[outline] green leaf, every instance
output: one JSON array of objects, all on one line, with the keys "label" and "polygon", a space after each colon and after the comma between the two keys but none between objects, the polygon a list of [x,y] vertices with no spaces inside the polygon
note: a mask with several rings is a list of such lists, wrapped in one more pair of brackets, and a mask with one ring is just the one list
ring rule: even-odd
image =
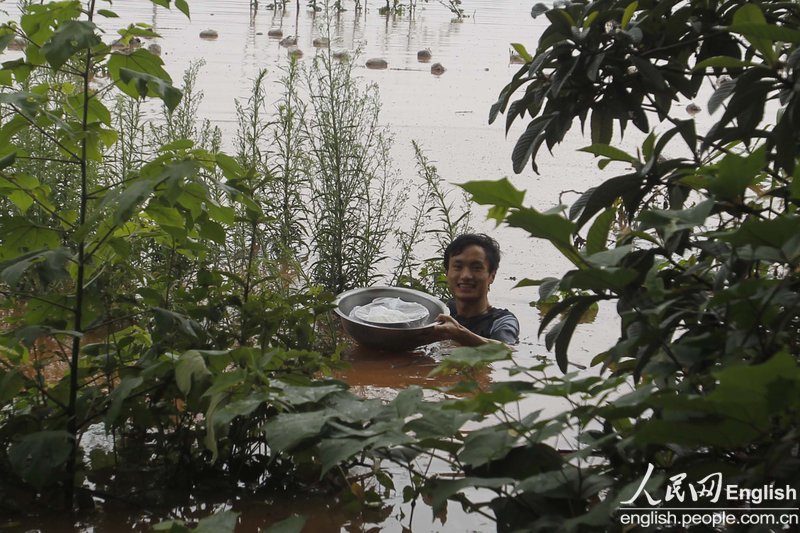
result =
[{"label": "green leaf", "polygon": [[175,0],[175,4],[176,8],[180,10],[187,18],[191,18],[190,13],[189,6],[186,0]]},{"label": "green leaf", "polygon": [[167,226],[179,228],[183,228],[186,224],[186,220],[180,211],[173,207],[168,207],[152,203],[144,210],[150,218],[160,226]]},{"label": "green leaf", "polygon": [[606,105],[600,105],[592,110],[591,121],[591,139],[594,144],[602,144],[607,145],[611,142],[613,134],[613,117],[608,109]]},{"label": "green leaf", "polygon": [[401,390],[395,398],[395,399],[391,401],[390,405],[393,410],[393,414],[402,419],[412,415],[417,411],[420,404],[423,400],[423,393],[422,389],[416,386],[414,386]]},{"label": "green leaf", "polygon": [[472,196],[472,201],[481,205],[492,205],[507,209],[521,207],[526,191],[517,190],[506,177],[500,180],[494,181],[472,181],[457,185]]},{"label": "green leaf", "polygon": [[671,93],[659,68],[654,65],[650,60],[642,58],[636,55],[631,55],[630,59],[632,64],[636,67],[643,85],[652,92],[657,93]]},{"label": "green leaf", "polygon": [[800,233],[800,217],[785,215],[779,218],[763,220],[749,218],[733,231],[725,233],[717,234],[717,238],[736,246],[750,245],[755,246],[768,246],[776,248],[780,248],[790,240]]},{"label": "green leaf", "polygon": [[595,254],[606,249],[611,226],[617,215],[616,208],[608,208],[597,217],[588,231],[586,240],[585,251],[587,255]]},{"label": "green leaf", "polygon": [[532,7],[531,14],[532,18],[536,18],[541,15],[549,11],[551,7],[543,3],[537,3]]},{"label": "green leaf", "polygon": [[638,161],[635,157],[613,146],[606,144],[594,144],[577,150],[593,154],[596,156],[602,156],[615,161],[623,161],[633,163]]},{"label": "green leaf", "polygon": [[20,370],[16,369],[11,369],[13,370],[0,372],[0,405],[5,406],[6,403],[14,399],[21,390],[25,387],[27,380]]},{"label": "green leaf", "polygon": [[119,18],[118,14],[112,11],[104,9],[98,9],[97,12],[98,15],[108,18]]},{"label": "green leaf", "polygon": [[458,433],[460,429],[466,422],[475,417],[474,413],[453,412],[452,410],[444,410],[440,407],[433,404],[420,404],[420,411],[421,417],[412,420],[407,423],[405,429],[416,433],[417,438],[421,439],[436,438],[448,438]]},{"label": "green leaf", "polygon": [[545,139],[546,130],[550,123],[559,115],[558,111],[550,114],[540,116],[532,120],[529,124],[526,130],[518,139],[512,153],[512,163],[514,172],[519,174],[523,170],[528,160],[532,159],[534,172],[539,172],[535,162],[536,154],[539,148]]},{"label": "green leaf", "polygon": [[710,114],[713,114],[732,93],[737,85],[737,81],[734,79],[728,80],[721,83],[709,99],[708,104],[708,110]]},{"label": "green leaf", "polygon": [[[800,43],[800,30],[792,29],[788,27],[756,22],[736,22],[727,28],[731,33],[739,33],[745,36],[757,49],[763,53],[768,50],[766,54],[769,58],[775,54],[772,45],[775,41],[790,43]],[[748,6],[756,7],[755,4],[745,4],[742,9]],[[759,46],[765,46],[763,51]],[[756,41],[760,45],[756,47]]]},{"label": "green leaf", "polygon": [[191,390],[193,382],[198,381],[211,374],[206,365],[205,360],[197,350],[189,350],[181,355],[175,366],[175,376],[177,386],[184,396],[188,396]]},{"label": "green leaf", "polygon": [[188,527],[184,521],[179,519],[175,519],[159,522],[153,525],[152,526],[152,530],[157,532],[166,533],[192,533],[192,529]]},{"label": "green leaf", "polygon": [[232,511],[217,512],[212,515],[202,519],[198,522],[197,527],[192,530],[195,533],[234,533],[238,521],[239,513]]},{"label": "green leaf", "polygon": [[692,70],[693,72],[700,71],[710,68],[727,68],[731,69],[740,68],[745,68],[757,65],[753,63],[729,56],[715,56],[706,59],[698,63]]},{"label": "green leaf", "polygon": [[[627,174],[629,175],[616,176],[607,180],[597,187],[593,187],[586,191],[573,206],[570,213],[571,219],[577,216],[576,227],[581,227],[596,214],[601,210],[611,207],[617,199],[629,193],[638,189],[641,184],[642,178],[636,174]],[[579,216],[572,212],[577,205],[582,205],[582,210]]]},{"label": "green leaf", "polygon": [[506,222],[510,227],[518,227],[529,232],[530,236],[549,240],[563,255],[575,265],[579,266],[584,262],[571,240],[571,236],[576,229],[576,225],[570,221],[556,214],[543,214],[531,208],[523,208],[514,211],[507,217]]},{"label": "green leaf", "polygon": [[200,237],[207,239],[218,244],[224,244],[226,241],[226,230],[224,226],[212,220],[203,220],[198,222]]},{"label": "green leaf", "polygon": [[526,230],[532,237],[550,240],[551,242],[571,246],[571,236],[576,228],[575,224],[562,216],[555,214],[544,214],[532,208],[520,208],[511,213],[507,218],[507,222],[509,226],[516,227]]},{"label": "green leaf", "polygon": [[281,452],[290,450],[305,440],[319,436],[330,415],[322,411],[313,411],[308,413],[280,414],[265,424],[263,431],[271,448]]},{"label": "green leaf", "polygon": [[70,454],[73,440],[71,435],[65,431],[58,431],[48,430],[28,434],[22,437],[20,441],[11,445],[8,450],[8,459],[14,472],[27,483],[37,488],[41,489],[50,484],[55,484],[63,479],[65,466]]},{"label": "green leaf", "polygon": [[514,446],[516,438],[506,427],[501,426],[478,429],[469,433],[464,441],[463,449],[458,454],[458,459],[463,463],[473,467],[477,467],[492,461],[503,458]]},{"label": "green leaf", "polygon": [[586,259],[589,264],[599,267],[610,267],[618,265],[623,259],[631,253],[633,249],[632,245],[618,245],[608,250],[602,250],[592,254],[586,253]]},{"label": "green leaf", "polygon": [[[587,269],[569,271],[562,279],[560,285],[561,289],[577,289],[603,291],[608,290],[621,291],[637,277],[637,271],[629,268],[585,268]],[[596,254],[590,258],[600,263],[618,261],[619,256],[623,256],[630,251],[623,247]]]},{"label": "green leaf", "polygon": [[641,229],[658,228],[662,229],[665,233],[666,238],[668,238],[677,231],[688,229],[703,225],[714,207],[715,203],[713,199],[711,200],[706,200],[693,207],[681,210],[659,210],[653,209],[642,212],[638,218],[642,225]]},{"label": "green leaf", "polygon": [[432,495],[431,506],[436,510],[442,508],[448,499],[458,493],[465,489],[478,488],[498,488],[515,483],[514,478],[485,478],[465,477],[465,478],[454,480],[449,480],[433,479],[428,484]]},{"label": "green leaf", "polygon": [[144,382],[143,376],[127,376],[117,385],[109,396],[110,405],[104,419],[106,427],[110,428],[117,423],[117,419],[121,410],[123,402],[130,396],[132,392]]},{"label": "green leaf", "polygon": [[335,439],[323,439],[319,445],[319,454],[321,465],[321,475],[323,475],[346,460],[355,457],[359,454],[370,444],[369,439],[351,438],[337,438]]},{"label": "green leaf", "polygon": [[628,5],[625,10],[622,17],[620,26],[624,29],[627,27],[638,7],[638,1],[635,0]]},{"label": "green leaf", "polygon": [[235,221],[235,209],[228,206],[221,206],[211,202],[206,202],[205,207],[208,213],[209,218],[218,222],[224,225],[233,225]]},{"label": "green leaf", "polygon": [[561,371],[566,373],[568,366],[568,349],[572,336],[577,325],[590,306],[600,299],[600,297],[586,297],[580,299],[570,310],[566,318],[557,326],[558,330],[558,334],[555,341],[555,349],[556,361]]},{"label": "green leaf", "polygon": [[15,286],[29,269],[35,268],[40,280],[45,287],[56,281],[69,279],[70,275],[67,269],[67,263],[73,257],[68,250],[62,248],[51,250],[37,250],[0,263],[0,279],[11,286]]},{"label": "green leaf", "polygon": [[707,189],[720,199],[730,201],[735,200],[744,194],[745,190],[755,181],[766,165],[766,146],[762,146],[747,157],[742,157],[734,153],[727,154],[721,161],[717,170],[717,175],[709,179],[706,183]]},{"label": "green leaf", "polygon": [[0,70],[0,86],[7,87],[13,87],[13,75],[12,71],[8,70]]},{"label": "green leaf", "polygon": [[524,45],[517,43],[511,43],[512,48],[524,59],[527,64],[532,61],[533,57],[529,54]]},{"label": "green leaf", "polygon": [[61,24],[52,36],[41,48],[42,53],[53,68],[58,69],[68,61],[78,51],[92,48],[101,42],[100,38],[95,34],[96,25],[89,21],[70,20]]},{"label": "green leaf", "polygon": [[291,405],[296,406],[312,403],[317,403],[330,395],[344,390],[344,386],[338,383],[330,385],[317,384],[313,386],[299,386],[285,385],[277,384],[281,391],[281,399]]},{"label": "green leaf", "polygon": [[290,517],[274,524],[265,529],[263,533],[301,533],[306,522],[307,518],[303,516],[294,515]]},{"label": "green leaf", "polygon": [[143,49],[139,49],[127,54],[116,53],[111,55],[107,63],[109,73],[111,78],[123,92],[135,98],[141,98],[151,96],[157,96],[161,97],[168,109],[173,110],[179,102],[182,96],[181,92],[172,86],[170,76],[163,68],[163,61],[157,56]]},{"label": "green leaf", "polygon": [[431,374],[432,376],[440,374],[452,368],[481,368],[492,362],[507,360],[511,357],[511,350],[507,346],[497,343],[490,343],[477,347],[460,347],[453,350]]},{"label": "green leaf", "polygon": [[115,225],[121,225],[131,219],[139,206],[153,193],[158,183],[156,180],[139,178],[131,183],[120,193],[106,195],[100,205],[111,203],[115,208],[113,218]]},{"label": "green leaf", "polygon": [[245,171],[235,159],[221,152],[215,154],[215,159],[219,167],[222,171],[225,177],[230,180],[234,180],[239,179],[245,175]]},{"label": "green leaf", "polygon": [[[11,93],[7,92],[0,93],[0,103],[10,105],[16,107],[25,116],[31,118],[35,117],[40,108],[41,104],[45,101],[42,95],[32,92],[26,92],[20,91]],[[7,135],[12,135],[21,129],[16,123],[25,120],[20,117],[20,120],[14,123],[14,131],[9,134],[4,133],[4,137]],[[4,124],[4,131],[6,127]]]},{"label": "green leaf", "polygon": [[61,243],[61,235],[48,226],[37,224],[25,218],[12,216],[10,217],[0,217],[0,254],[0,260],[5,260],[16,258],[20,255],[37,250],[45,249],[57,249]]},{"label": "green leaf", "polygon": [[777,59],[773,44],[774,40],[790,40],[776,36],[784,30],[790,34],[795,33],[800,40],[800,32],[767,24],[764,16],[757,4],[746,3],[735,11],[733,18],[733,24],[727,29],[733,33],[739,33],[745,36],[756,49],[763,55],[770,65],[774,64]]},{"label": "green leaf", "polygon": [[[119,72],[120,88],[131,96],[144,98],[150,96],[156,96],[160,97],[169,111],[173,111],[180,102],[182,95],[181,91],[173,86],[167,81],[158,77],[124,68],[121,68]],[[135,93],[131,93],[131,87],[135,88]]]}]

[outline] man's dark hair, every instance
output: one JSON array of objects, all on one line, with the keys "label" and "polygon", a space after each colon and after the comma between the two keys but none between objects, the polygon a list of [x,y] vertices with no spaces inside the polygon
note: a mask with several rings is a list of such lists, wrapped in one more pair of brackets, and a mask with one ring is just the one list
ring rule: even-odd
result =
[{"label": "man's dark hair", "polygon": [[485,252],[489,268],[490,273],[496,272],[499,266],[500,258],[500,247],[496,240],[485,234],[470,234],[461,234],[453,240],[446,248],[444,254],[444,267],[446,272],[449,268],[449,261],[451,256],[458,255],[463,252],[465,248],[471,245],[477,245],[483,248]]}]

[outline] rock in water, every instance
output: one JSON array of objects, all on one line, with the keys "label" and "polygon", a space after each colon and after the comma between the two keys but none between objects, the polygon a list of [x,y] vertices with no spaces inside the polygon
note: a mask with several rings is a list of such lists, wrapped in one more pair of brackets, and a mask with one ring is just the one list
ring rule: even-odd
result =
[{"label": "rock in water", "polygon": [[388,63],[385,59],[379,58],[372,58],[367,60],[366,67],[370,69],[385,69],[388,67]]}]

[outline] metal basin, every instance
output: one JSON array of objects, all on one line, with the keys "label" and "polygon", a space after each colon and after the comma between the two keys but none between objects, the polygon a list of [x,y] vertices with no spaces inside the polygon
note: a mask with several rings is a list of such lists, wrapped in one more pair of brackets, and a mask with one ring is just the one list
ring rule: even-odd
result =
[{"label": "metal basin", "polygon": [[[337,306],[335,311],[339,316],[346,332],[360,344],[376,349],[388,351],[406,351],[432,342],[430,337],[436,317],[441,314],[449,314],[449,310],[445,304],[436,298],[423,292],[405,288],[378,286],[374,287],[354,289],[338,295],[336,301]],[[393,327],[386,327],[358,320],[349,316],[354,307],[367,304],[380,297],[390,297],[418,303],[426,307],[430,314],[424,324],[414,327],[403,328]]]}]

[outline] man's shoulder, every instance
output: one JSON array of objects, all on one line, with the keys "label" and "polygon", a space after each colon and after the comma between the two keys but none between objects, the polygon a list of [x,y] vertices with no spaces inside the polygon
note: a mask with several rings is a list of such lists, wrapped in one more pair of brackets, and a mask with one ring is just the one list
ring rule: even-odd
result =
[{"label": "man's shoulder", "polygon": [[517,320],[516,316],[510,310],[503,308],[496,308],[492,307],[490,310],[493,319],[495,320],[506,317],[511,317],[515,320]]}]

